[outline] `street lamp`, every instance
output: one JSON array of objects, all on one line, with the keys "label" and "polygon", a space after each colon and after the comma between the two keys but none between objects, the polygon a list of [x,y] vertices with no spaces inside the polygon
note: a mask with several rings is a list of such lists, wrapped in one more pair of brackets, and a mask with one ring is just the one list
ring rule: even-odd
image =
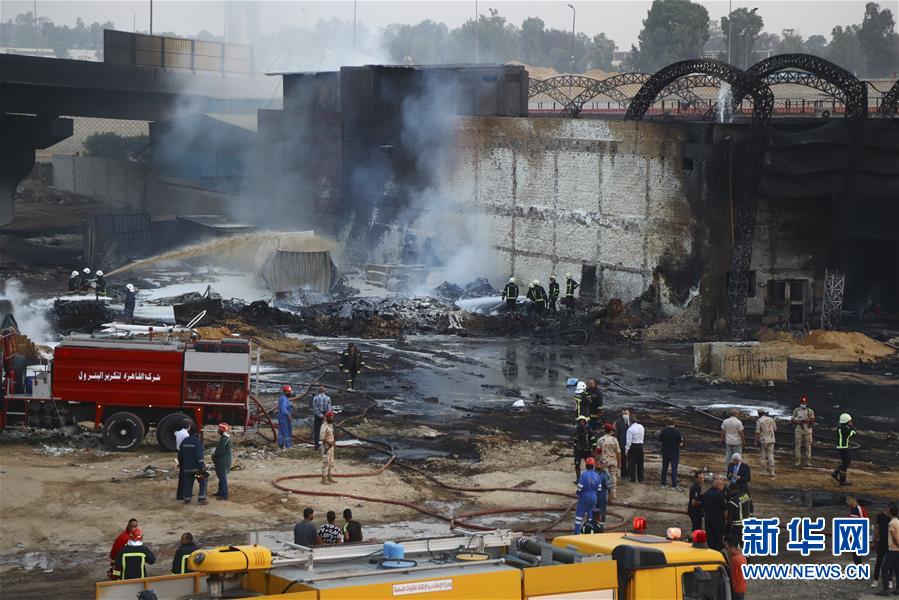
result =
[{"label": "street lamp", "polygon": [[131,8],[132,16],[132,25],[133,25],[132,29],[133,33],[136,32],[136,15],[135,11]]},{"label": "street lamp", "polygon": [[153,36],[153,0],[149,0],[150,13],[149,17],[149,35]]},{"label": "street lamp", "polygon": [[357,12],[357,2],[358,1],[354,0],[353,5],[353,52],[355,56],[356,50],[356,34]]},{"label": "street lamp", "polygon": [[571,66],[570,71],[573,75],[574,70],[575,60],[574,48],[575,38],[575,26],[576,10],[573,4],[567,4],[568,7],[572,9],[572,22],[571,45]]},{"label": "street lamp", "polygon": [[475,64],[479,63],[479,21],[478,0],[475,0],[475,17],[474,21],[475,35]]}]

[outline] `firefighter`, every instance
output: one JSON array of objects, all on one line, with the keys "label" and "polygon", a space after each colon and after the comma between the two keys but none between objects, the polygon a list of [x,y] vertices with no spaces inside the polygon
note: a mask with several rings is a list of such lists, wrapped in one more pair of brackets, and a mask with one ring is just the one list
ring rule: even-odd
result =
[{"label": "firefighter", "polygon": [[73,270],[68,281],[68,292],[73,293],[73,294],[78,292],[80,285],[80,278],[78,270]]},{"label": "firefighter", "polygon": [[851,457],[849,448],[850,440],[856,433],[853,427],[851,414],[844,413],[839,416],[839,425],[837,429],[837,441],[836,446],[842,463],[831,473],[831,477],[838,481],[840,486],[847,486],[851,485],[847,480],[847,472],[851,462]]},{"label": "firefighter", "polygon": [[576,413],[576,419],[582,416],[588,419],[589,405],[589,401],[586,395],[587,386],[585,382],[580,381],[576,384],[574,398]]},{"label": "firefighter", "polygon": [[132,283],[126,284],[125,293],[124,313],[127,324],[133,322],[134,313],[136,305],[136,290]]},{"label": "firefighter", "polygon": [[508,282],[502,292],[502,297],[505,302],[507,310],[514,310],[516,306],[519,293],[519,289],[516,283],[514,277],[510,277]]},{"label": "firefighter", "polygon": [[180,545],[177,549],[172,562],[172,574],[180,574],[192,572],[188,565],[188,560],[192,552],[199,550],[191,533],[187,532],[182,534],[180,541]]},{"label": "firefighter", "polygon": [[290,449],[292,446],[292,410],[291,399],[293,394],[291,386],[286,384],[282,386],[282,392],[279,398],[278,405],[278,425],[279,429],[277,442],[280,449]]},{"label": "firefighter", "polygon": [[555,276],[551,274],[548,292],[548,303],[551,314],[555,315],[558,311],[557,304],[560,294],[560,287],[556,280]]},{"label": "firefighter", "polygon": [[207,492],[208,476],[204,462],[204,450],[202,442],[198,435],[196,426],[192,425],[190,429],[190,434],[180,445],[178,457],[184,473],[184,489],[182,493],[184,503],[189,504],[192,500],[194,479],[199,481],[198,504],[207,504]]},{"label": "firefighter", "polygon": [[576,477],[576,483],[579,481],[581,472],[581,461],[593,456],[594,450],[596,446],[596,438],[592,431],[587,425],[587,419],[583,414],[577,417],[577,423],[574,438],[574,457]]},{"label": "firefighter", "polygon": [[90,286],[90,278],[91,272],[90,268],[86,267],[82,269],[82,273],[79,279],[79,292],[83,293],[88,291]]},{"label": "firefighter", "polygon": [[130,537],[131,531],[139,527],[138,519],[131,518],[128,522],[126,527],[116,538],[109,553],[110,567],[108,571],[108,575],[110,579],[118,579],[118,576],[114,575],[115,569],[115,562],[120,552],[126,545]]},{"label": "firefighter", "polygon": [[566,274],[566,287],[564,301],[567,310],[570,314],[574,314],[575,302],[575,292],[579,285],[572,277],[570,272]]},{"label": "firefighter", "polygon": [[526,296],[533,304],[533,308],[539,316],[542,316],[546,308],[547,296],[544,288],[540,285],[538,280],[535,279],[529,286],[529,289]]},{"label": "firefighter", "polygon": [[600,478],[598,474],[594,469],[595,465],[595,459],[591,456],[586,459],[586,471],[580,474],[577,485],[577,489],[576,493],[578,498],[574,523],[574,534],[577,535],[581,533],[585,517],[589,520],[592,516],[597,502],[597,492],[601,484]]},{"label": "firefighter", "polygon": [[804,448],[807,457],[805,464],[808,467],[812,467],[811,463],[813,432],[813,428],[815,424],[815,414],[814,410],[808,407],[808,399],[805,395],[800,398],[800,406],[794,409],[791,421],[795,427],[794,440],[795,466],[800,467]]},{"label": "firefighter", "polygon": [[146,564],[151,565],[155,563],[155,556],[151,550],[143,545],[143,536],[140,528],[135,528],[130,531],[128,542],[116,557],[113,574],[117,580],[137,579],[146,577]]},{"label": "firefighter", "polygon": [[96,277],[94,283],[95,293],[97,297],[102,296],[106,296],[106,283],[103,270],[96,270]]},{"label": "firefighter", "polygon": [[340,367],[343,372],[348,374],[349,378],[346,381],[348,385],[347,391],[355,392],[356,378],[364,366],[361,354],[354,343],[349,343],[347,347],[343,352],[341,356]]},{"label": "firefighter", "polygon": [[728,519],[730,523],[730,531],[729,538],[738,545],[742,545],[743,521],[753,516],[753,504],[749,493],[747,489],[735,483],[731,483],[729,487],[728,499]]}]

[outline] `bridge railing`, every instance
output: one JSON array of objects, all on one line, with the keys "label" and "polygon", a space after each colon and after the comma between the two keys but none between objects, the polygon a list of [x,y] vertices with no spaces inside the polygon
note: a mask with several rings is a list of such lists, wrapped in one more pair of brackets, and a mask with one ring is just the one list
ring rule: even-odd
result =
[{"label": "bridge railing", "polygon": [[222,75],[251,75],[253,71],[253,51],[252,46],[185,38],[180,38],[110,30],[104,30],[104,62],[109,63],[181,71],[215,73]]}]

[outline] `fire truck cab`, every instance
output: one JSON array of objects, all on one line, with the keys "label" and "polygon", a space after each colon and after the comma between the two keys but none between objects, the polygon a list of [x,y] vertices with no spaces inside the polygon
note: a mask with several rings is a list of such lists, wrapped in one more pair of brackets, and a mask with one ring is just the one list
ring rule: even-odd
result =
[{"label": "fire truck cab", "polygon": [[94,338],[70,337],[58,345],[49,364],[38,368],[26,367],[21,356],[4,343],[0,374],[0,427],[17,424],[33,427],[53,428],[89,421],[102,430],[105,445],[112,450],[131,451],[140,445],[150,427],[155,427],[158,444],[171,451],[175,450],[174,432],[185,422],[202,426],[225,422],[233,426],[247,426],[248,412],[251,352],[249,340],[240,339],[205,340]]}]

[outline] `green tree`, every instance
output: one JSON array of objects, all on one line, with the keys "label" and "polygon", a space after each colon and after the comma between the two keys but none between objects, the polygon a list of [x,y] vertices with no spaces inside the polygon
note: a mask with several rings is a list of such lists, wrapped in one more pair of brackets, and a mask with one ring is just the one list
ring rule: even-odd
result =
[{"label": "green tree", "polygon": [[84,140],[83,145],[87,156],[107,158],[118,160],[139,160],[144,151],[148,147],[149,140],[147,135],[123,136],[113,132],[99,132],[90,135]]},{"label": "green tree", "polygon": [[821,35],[811,35],[805,42],[803,46],[803,52],[823,57],[826,55],[826,50],[828,41],[827,38]]},{"label": "green tree", "polygon": [[[730,48],[730,62],[736,66],[744,69],[753,64],[752,53],[758,36],[764,25],[762,17],[758,15],[755,8],[750,9],[742,7],[733,11],[729,17],[725,16],[721,18],[721,29],[725,43],[725,49]],[[732,34],[733,38],[729,39]]]},{"label": "green tree", "polygon": [[775,54],[783,54],[802,53],[804,45],[803,39],[794,29],[787,29],[783,31],[783,36],[775,49]]},{"label": "green tree", "polygon": [[890,10],[886,9],[881,10],[878,4],[869,1],[866,6],[864,19],[858,32],[861,49],[864,56],[864,75],[870,77],[880,77],[892,75],[899,69],[899,35],[894,32],[895,22],[893,15]]},{"label": "green tree", "polygon": [[859,25],[850,25],[845,27],[837,26],[833,28],[831,40],[827,47],[826,58],[859,76],[865,61],[859,37]]},{"label": "green tree", "polygon": [[519,59],[526,64],[537,66],[544,66],[547,64],[545,51],[546,38],[545,25],[541,19],[534,17],[530,17],[523,21],[519,35]]},{"label": "green tree", "polygon": [[709,17],[705,7],[687,0],[654,0],[646,18],[643,22],[643,28],[638,37],[639,47],[632,47],[632,61],[635,67],[645,72],[653,72],[671,63],[685,59],[701,57],[704,44],[709,38]]},{"label": "green tree", "polygon": [[587,59],[586,69],[598,68],[606,71],[610,71],[614,69],[612,63],[616,46],[614,40],[608,39],[605,33],[601,33],[593,37],[592,44],[587,55]]},{"label": "green tree", "polygon": [[387,50],[391,59],[395,62],[400,64],[408,62],[415,64],[438,64],[446,61],[447,43],[449,35],[448,27],[442,23],[436,23],[430,20],[426,20],[414,25],[391,24],[384,31],[382,35],[382,43]]}]

